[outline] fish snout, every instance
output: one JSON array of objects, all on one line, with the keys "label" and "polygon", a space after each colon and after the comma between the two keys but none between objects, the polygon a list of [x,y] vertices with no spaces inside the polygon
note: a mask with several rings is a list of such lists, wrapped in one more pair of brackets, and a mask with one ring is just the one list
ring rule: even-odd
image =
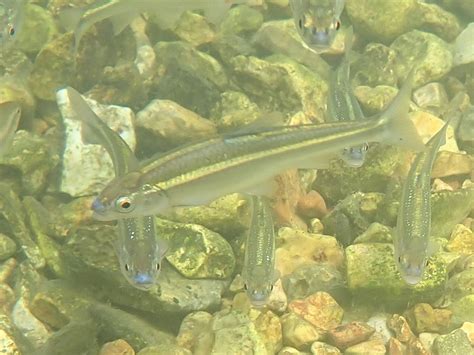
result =
[{"label": "fish snout", "polygon": [[145,273],[137,273],[137,274],[133,276],[132,280],[137,287],[147,290],[151,288],[154,284],[155,279],[152,275]]},{"label": "fish snout", "polygon": [[414,286],[419,283],[422,279],[422,275],[410,274],[411,275],[404,274],[406,275],[402,275],[403,278],[406,283],[412,286]]}]

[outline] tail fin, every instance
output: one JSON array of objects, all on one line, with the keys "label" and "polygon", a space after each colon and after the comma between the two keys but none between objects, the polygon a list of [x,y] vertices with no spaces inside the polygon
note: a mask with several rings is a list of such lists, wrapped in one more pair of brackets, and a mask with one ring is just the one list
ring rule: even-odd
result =
[{"label": "tail fin", "polygon": [[81,18],[85,11],[85,9],[81,8],[68,8],[62,10],[59,15],[59,20],[62,26],[68,31],[74,31],[77,27],[81,19]]},{"label": "tail fin", "polygon": [[387,143],[401,146],[418,151],[423,151],[425,147],[421,138],[419,135],[415,126],[408,116],[410,101],[414,78],[414,74],[415,70],[413,69],[408,75],[405,82],[394,99],[387,108],[381,115],[381,119],[386,125],[385,131]]}]

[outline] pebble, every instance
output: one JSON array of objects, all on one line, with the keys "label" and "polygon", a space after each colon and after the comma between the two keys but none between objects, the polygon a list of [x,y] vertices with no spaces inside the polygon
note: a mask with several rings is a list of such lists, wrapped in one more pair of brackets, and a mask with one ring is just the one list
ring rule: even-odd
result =
[{"label": "pebble", "polygon": [[99,355],[135,355],[135,352],[133,348],[126,341],[122,339],[119,339],[114,341],[105,343],[102,347],[100,351]]},{"label": "pebble", "polygon": [[325,333],[319,330],[314,326],[310,323],[303,319],[295,313],[290,312],[282,316],[281,319],[283,338],[283,344],[288,345],[301,350],[305,349],[309,349],[310,345],[314,342],[322,339],[324,334]]},{"label": "pebble", "polygon": [[413,95],[413,99],[415,103],[421,108],[427,110],[436,114],[440,114],[445,108],[448,104],[449,100],[446,91],[441,83],[437,82],[431,82],[421,87],[414,91]]},{"label": "pebble", "polygon": [[7,259],[14,255],[16,251],[16,243],[10,238],[2,233],[0,233],[0,261],[6,260]]},{"label": "pebble", "polygon": [[31,313],[24,297],[21,297],[15,304],[12,311],[12,321],[15,326],[30,343],[36,348],[38,348],[46,342],[52,334],[50,330]]},{"label": "pebble", "polygon": [[455,40],[454,49],[454,65],[457,66],[474,62],[474,23],[470,23],[459,35]]},{"label": "pebble", "polygon": [[278,352],[278,355],[302,355],[307,354],[309,353],[301,352],[299,350],[292,347],[287,346],[283,348]]},{"label": "pebble", "polygon": [[340,349],[345,349],[347,348],[365,341],[369,339],[375,331],[375,329],[366,323],[360,322],[351,322],[346,324],[339,326],[328,331],[327,338],[328,336],[328,342]]},{"label": "pebble", "polygon": [[440,334],[435,333],[431,333],[425,332],[419,334],[419,338],[420,342],[423,346],[428,352],[432,352],[432,348],[434,341],[439,335]]},{"label": "pebble", "polygon": [[439,178],[460,175],[470,175],[474,169],[473,159],[470,155],[462,153],[453,152],[447,151],[440,151],[437,156],[432,169],[431,176],[434,178]]},{"label": "pebble", "polygon": [[434,341],[433,346],[434,353],[438,355],[470,355],[474,354],[469,338],[463,330],[458,329],[446,335],[441,335],[437,337]]},{"label": "pebble", "polygon": [[213,341],[212,324],[213,316],[209,313],[202,311],[198,311],[187,315],[182,322],[176,340],[178,345],[191,351],[194,353],[209,354],[212,348]]},{"label": "pebble", "polygon": [[379,339],[374,339],[376,340],[371,340],[354,345],[350,347],[345,350],[344,355],[368,355],[366,354],[375,355],[383,355],[386,353],[386,349],[383,340]]},{"label": "pebble", "polygon": [[314,342],[311,346],[311,353],[314,355],[336,355],[341,354],[341,351],[337,348],[326,343],[317,341],[318,342]]},{"label": "pebble", "polygon": [[406,318],[410,324],[413,330],[417,333],[426,332],[430,332],[443,333],[447,330],[447,326],[449,325],[452,314],[451,310],[443,309],[434,309],[430,304],[424,303],[419,303],[405,313]]},{"label": "pebble", "polygon": [[472,322],[464,322],[460,329],[464,331],[468,337],[472,346],[474,346],[474,323]]},{"label": "pebble", "polygon": [[387,343],[387,347],[388,355],[402,355],[406,354],[406,346],[399,341],[398,339],[391,337]]},{"label": "pebble", "polygon": [[13,258],[9,258],[1,264],[0,265],[0,283],[2,283],[7,282],[14,271],[17,265],[17,261]]},{"label": "pebble", "polygon": [[411,339],[415,337],[408,323],[404,317],[395,313],[387,322],[388,327],[395,333],[396,337],[399,341],[403,343],[407,343]]},{"label": "pebble", "polygon": [[446,247],[448,251],[455,252],[467,255],[474,255],[474,234],[472,230],[462,224],[457,224],[454,228],[451,234],[450,239]]},{"label": "pebble", "polygon": [[379,313],[372,316],[367,320],[367,324],[374,328],[378,334],[380,334],[383,338],[385,343],[388,343],[389,341],[392,337],[392,333],[388,327],[387,325],[387,321],[389,317],[389,314]]},{"label": "pebble", "polygon": [[[415,125],[418,133],[421,137],[424,143],[428,142],[428,140],[442,128],[445,122],[439,118],[428,112],[422,111],[416,111],[409,114],[411,119]],[[445,151],[455,152],[459,152],[455,137],[455,133],[452,126],[447,128],[446,140],[446,144],[442,145],[439,150],[440,152]]]},{"label": "pebble", "polygon": [[[271,311],[266,311],[252,310],[250,316],[250,317],[255,325],[257,331],[261,336],[268,354],[273,354],[277,353],[282,346],[282,326],[279,318],[276,314]],[[252,316],[252,312],[253,313],[259,316],[254,317]]]},{"label": "pebble", "polygon": [[311,218],[321,218],[325,216],[328,212],[324,198],[316,191],[312,190],[307,194],[300,198],[297,204],[297,210],[300,215],[304,217]]}]

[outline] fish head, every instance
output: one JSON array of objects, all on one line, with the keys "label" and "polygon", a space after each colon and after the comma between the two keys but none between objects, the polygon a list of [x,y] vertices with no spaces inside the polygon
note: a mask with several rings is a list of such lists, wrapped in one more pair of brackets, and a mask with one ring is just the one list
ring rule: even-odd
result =
[{"label": "fish head", "polygon": [[256,307],[261,307],[265,306],[271,293],[273,289],[273,283],[264,283],[260,284],[256,283],[248,282],[244,284],[244,288],[249,299],[252,305]]},{"label": "fish head", "polygon": [[23,0],[6,0],[1,2],[0,3],[0,46],[7,46],[12,43],[17,36],[18,31],[22,18]]},{"label": "fish head", "polygon": [[111,181],[104,189],[94,200],[91,206],[94,218],[101,221],[108,221],[118,219],[138,217],[142,216],[159,214],[169,207],[169,200],[164,190],[140,183],[140,173],[136,172],[119,177]]},{"label": "fish head", "polygon": [[351,167],[357,168],[362,166],[365,160],[367,152],[369,147],[367,143],[365,143],[359,146],[351,147],[349,147],[344,149],[341,157],[345,163]]},{"label": "fish head", "polygon": [[422,253],[413,253],[409,254],[398,255],[397,260],[398,268],[402,277],[406,283],[413,286],[417,284],[422,280],[425,267],[428,263],[428,257]]}]

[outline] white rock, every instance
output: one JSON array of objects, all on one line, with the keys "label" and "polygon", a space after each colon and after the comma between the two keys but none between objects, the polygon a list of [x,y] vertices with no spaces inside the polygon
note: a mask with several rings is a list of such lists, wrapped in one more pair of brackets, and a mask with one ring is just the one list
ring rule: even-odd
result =
[{"label": "white rock", "polygon": [[455,40],[454,49],[454,57],[453,61],[455,66],[474,62],[474,23],[470,23],[459,35]]},{"label": "white rock", "polygon": [[[81,130],[81,123],[71,118],[73,117],[66,91],[63,89],[57,92],[57,101],[59,109],[62,115],[65,129],[65,146],[63,154],[63,168],[61,178],[60,191],[67,193],[74,197],[93,195],[98,193],[114,176],[114,172],[112,162],[106,151],[102,146],[93,144],[86,144],[82,141]],[[133,125],[134,115],[133,111],[129,108],[112,105],[103,105],[99,104],[93,100],[86,99],[92,110],[126,141],[126,142],[134,151],[136,143],[135,133]]]},{"label": "white rock", "polygon": [[32,345],[36,348],[42,345],[47,341],[51,334],[51,333],[44,324],[35,317],[30,311],[23,297],[21,297],[15,304],[13,308],[12,315],[12,320],[17,329],[29,340]]},{"label": "white rock", "polygon": [[383,337],[384,344],[387,344],[389,340],[393,335],[391,331],[389,329],[387,325],[387,320],[389,316],[388,314],[381,313],[377,314],[376,314],[370,318],[367,322],[367,324],[373,327],[376,331],[378,333]]}]

